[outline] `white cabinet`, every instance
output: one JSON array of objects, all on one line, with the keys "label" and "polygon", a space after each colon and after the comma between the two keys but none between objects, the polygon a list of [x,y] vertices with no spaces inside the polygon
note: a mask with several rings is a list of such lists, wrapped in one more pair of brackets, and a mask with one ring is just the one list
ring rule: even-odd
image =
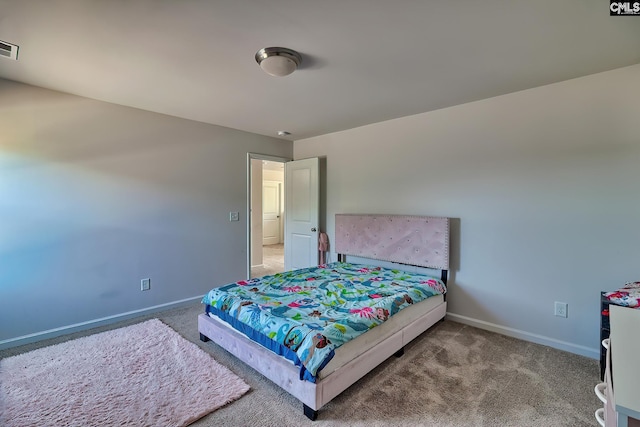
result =
[{"label": "white cabinet", "polygon": [[603,407],[596,411],[595,416],[599,424],[604,427],[640,427],[640,366],[637,361],[640,356],[640,340],[638,340],[638,330],[640,330],[640,310],[610,305],[610,320],[611,334],[609,339],[603,340],[602,344],[607,350],[607,360],[605,374],[605,382],[597,385],[594,390],[599,399],[603,402]]}]

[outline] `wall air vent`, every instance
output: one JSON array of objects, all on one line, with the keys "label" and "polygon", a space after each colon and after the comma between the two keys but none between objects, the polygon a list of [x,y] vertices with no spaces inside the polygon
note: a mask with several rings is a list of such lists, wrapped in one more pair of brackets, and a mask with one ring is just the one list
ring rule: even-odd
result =
[{"label": "wall air vent", "polygon": [[5,57],[10,59],[17,60],[18,58],[18,54],[19,46],[8,43],[9,42],[0,41],[0,57]]}]

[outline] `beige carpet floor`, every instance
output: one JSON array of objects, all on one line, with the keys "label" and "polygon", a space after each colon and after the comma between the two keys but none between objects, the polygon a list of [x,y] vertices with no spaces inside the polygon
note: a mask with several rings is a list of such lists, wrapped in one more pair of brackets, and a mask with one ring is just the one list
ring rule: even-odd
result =
[{"label": "beige carpet floor", "polygon": [[262,247],[263,253],[263,264],[259,266],[253,266],[251,269],[251,277],[260,277],[266,275],[272,275],[284,271],[284,244],[276,244],[272,245],[265,245]]},{"label": "beige carpet floor", "polygon": [[449,321],[439,323],[406,347],[404,357],[389,359],[323,408],[314,423],[303,416],[301,403],[213,343],[201,343],[197,329],[197,316],[204,309],[198,302],[188,307],[170,310],[109,326],[7,350],[0,351],[1,358],[75,337],[156,317],[202,348],[248,383],[251,389],[245,396],[194,423],[197,427],[244,426],[456,426],[506,426],[575,427],[596,425],[593,413],[600,404],[592,389],[599,380],[598,362],[594,360]]}]

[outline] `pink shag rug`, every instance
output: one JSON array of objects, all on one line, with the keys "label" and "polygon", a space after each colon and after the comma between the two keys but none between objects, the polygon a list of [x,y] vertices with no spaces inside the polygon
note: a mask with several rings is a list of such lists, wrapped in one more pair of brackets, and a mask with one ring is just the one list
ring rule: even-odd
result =
[{"label": "pink shag rug", "polygon": [[240,397],[250,389],[246,383],[203,351],[156,318],[142,323],[85,337],[0,360],[0,426],[185,426]]}]

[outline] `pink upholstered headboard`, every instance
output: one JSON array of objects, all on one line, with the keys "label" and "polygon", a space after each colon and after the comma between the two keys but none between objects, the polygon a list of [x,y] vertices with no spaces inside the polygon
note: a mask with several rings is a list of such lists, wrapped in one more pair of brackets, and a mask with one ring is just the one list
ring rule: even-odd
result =
[{"label": "pink upholstered headboard", "polygon": [[437,217],[393,215],[372,215],[336,214],[335,221],[335,249],[337,253],[367,258],[413,265],[443,270],[449,270],[449,218]]}]

